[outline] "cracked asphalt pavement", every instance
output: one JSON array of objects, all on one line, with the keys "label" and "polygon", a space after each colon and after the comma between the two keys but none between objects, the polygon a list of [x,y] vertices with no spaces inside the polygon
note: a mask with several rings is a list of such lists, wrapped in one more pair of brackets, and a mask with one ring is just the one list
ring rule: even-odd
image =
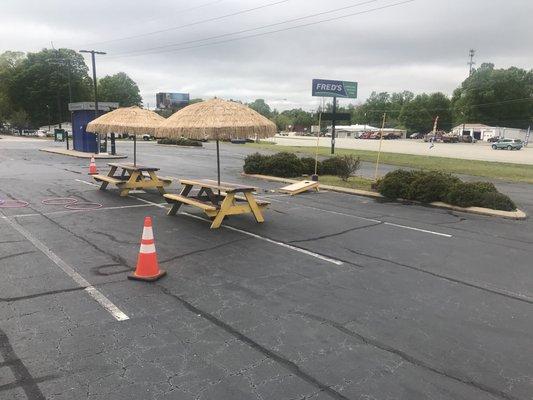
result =
[{"label": "cracked asphalt pavement", "polygon": [[[222,145],[222,176],[225,181],[252,183],[260,188],[259,195],[272,202],[264,224],[258,224],[248,215],[230,217],[220,230],[210,230],[201,213],[185,205],[176,217],[167,217],[161,197],[153,191],[120,198],[115,190],[98,191],[87,174],[87,161],[37,151],[50,142],[0,139],[0,199],[18,199],[31,203],[25,208],[0,210],[0,399],[63,399],[216,400],[435,399],[491,399],[524,400],[533,398],[533,225],[531,220],[513,221],[458,213],[418,206],[383,202],[332,192],[311,193],[290,197],[273,191],[280,185],[240,176],[244,156],[256,150],[236,145]],[[138,160],[160,167],[162,175],[183,178],[209,178],[217,176],[213,144],[197,149],[138,143]],[[154,284],[126,280],[136,262],[144,216],[152,216],[159,262],[169,274]],[[511,195],[523,211],[533,212],[533,186],[498,182],[499,189]],[[40,202],[47,197],[73,197],[104,205],[97,211],[73,211]],[[131,155],[132,143],[118,142],[118,151]],[[105,161],[97,161],[98,169],[106,171]],[[169,191],[180,191],[175,182]],[[128,317],[120,319],[114,309]]]}]

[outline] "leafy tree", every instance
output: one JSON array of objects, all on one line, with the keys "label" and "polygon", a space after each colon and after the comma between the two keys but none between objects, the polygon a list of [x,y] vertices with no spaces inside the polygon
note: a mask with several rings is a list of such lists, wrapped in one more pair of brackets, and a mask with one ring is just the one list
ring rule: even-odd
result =
[{"label": "leafy tree", "polygon": [[292,120],[288,115],[281,113],[282,114],[278,114],[274,119],[275,124],[276,123],[277,128],[279,131],[283,131],[287,130],[289,125],[292,125]]},{"label": "leafy tree", "polygon": [[521,128],[526,128],[533,123],[533,119],[531,110],[533,106],[533,70],[527,71],[514,67],[506,69],[495,69],[493,64],[484,63],[454,91],[452,100],[453,106],[453,119],[456,124],[477,122],[493,126],[505,126]]},{"label": "leafy tree", "polygon": [[442,93],[439,92],[431,94],[419,94],[411,101],[404,104],[400,113],[399,120],[408,131],[413,132],[419,132],[426,133],[432,130],[435,118],[439,115],[439,129],[444,130],[450,130],[452,126],[451,105],[450,99]]},{"label": "leafy tree", "polygon": [[272,114],[272,112],[270,106],[266,103],[264,99],[257,99],[253,102],[248,104],[249,107],[256,111],[260,114],[268,118],[271,118]]},{"label": "leafy tree", "polygon": [[28,53],[25,58],[17,60],[16,65],[11,69],[7,92],[12,109],[17,110],[24,110],[29,116],[31,126],[38,126],[48,122],[47,104],[50,108],[50,112],[56,122],[59,118],[58,95],[60,100],[62,120],[68,119],[68,103],[69,99],[68,78],[70,72],[70,77],[73,101],[88,101],[91,97],[91,81],[88,75],[88,68],[82,56],[73,50],[67,49],[45,49],[36,53]]},{"label": "leafy tree", "polygon": [[142,99],[139,88],[135,82],[124,72],[120,72],[111,76],[107,76],[99,80],[99,95],[98,93],[99,100],[103,101],[118,102],[120,106],[125,107],[137,105],[138,106],[142,106]]},{"label": "leafy tree", "polygon": [[0,55],[0,124],[5,122],[13,111],[11,101],[9,95],[9,87],[11,83],[13,73],[24,57],[24,53],[20,52],[6,51]]},{"label": "leafy tree", "polygon": [[189,100],[189,105],[192,104],[198,103],[204,101],[202,98],[194,98]]},{"label": "leafy tree", "polygon": [[24,129],[28,128],[30,124],[30,120],[28,114],[23,110],[17,110],[13,112],[12,112],[9,119],[9,124],[16,129]]}]

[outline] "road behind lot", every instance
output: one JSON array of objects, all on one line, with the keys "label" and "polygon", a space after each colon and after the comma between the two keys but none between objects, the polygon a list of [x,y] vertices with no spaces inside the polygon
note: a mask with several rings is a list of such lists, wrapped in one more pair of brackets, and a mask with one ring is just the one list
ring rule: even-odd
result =
[{"label": "road behind lot", "polygon": [[[530,399],[533,392],[533,275],[531,271],[533,228],[531,221],[509,221],[421,207],[382,202],[331,192],[311,193],[291,198],[271,191],[279,185],[241,178],[242,158],[253,149],[222,145],[223,180],[257,184],[262,197],[273,202],[264,224],[258,225],[248,216],[231,217],[220,230],[211,231],[200,213],[185,206],[177,217],[166,217],[159,195],[143,192],[121,199],[115,191],[99,192],[87,175],[86,161],[36,151],[43,142],[0,140],[0,197],[30,201],[28,208],[0,210],[0,399],[410,399]],[[160,166],[162,175],[192,178],[216,177],[213,144],[201,149],[179,148],[140,143],[139,162]],[[135,266],[143,218],[153,216],[159,261],[169,275],[155,284],[127,281],[126,274]],[[97,211],[74,212],[40,203],[44,198],[70,196],[104,205]],[[515,198],[520,208],[533,213],[531,185],[503,184],[501,188]],[[120,142],[119,151],[131,154],[131,143]],[[97,161],[101,171],[106,163]]]},{"label": "road behind lot", "polygon": [[[463,159],[468,160],[477,160],[533,165],[533,148],[529,147],[524,148],[519,151],[497,150],[493,150],[489,143],[484,142],[472,143],[436,143],[431,149],[429,143],[426,143],[421,140],[383,140],[382,147],[383,152],[442,157]],[[336,148],[339,148],[378,151],[379,147],[379,140],[371,140],[347,138],[336,138]],[[292,137],[277,137],[273,140],[280,145],[295,146],[316,146],[316,138],[310,137]],[[322,137],[319,142],[321,147],[331,147],[331,138]]]}]

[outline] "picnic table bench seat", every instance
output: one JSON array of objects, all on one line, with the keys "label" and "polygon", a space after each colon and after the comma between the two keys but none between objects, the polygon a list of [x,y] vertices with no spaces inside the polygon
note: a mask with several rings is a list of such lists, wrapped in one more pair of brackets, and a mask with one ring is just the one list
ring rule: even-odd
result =
[{"label": "picnic table bench seat", "polygon": [[91,176],[97,181],[102,181],[110,183],[116,185],[126,182],[126,179],[123,179],[115,177],[108,176],[106,175],[97,174]]},{"label": "picnic table bench seat", "polygon": [[[209,217],[214,218],[210,228],[214,229],[219,228],[224,218],[231,215],[237,215],[247,213],[251,213],[259,224],[265,221],[261,211],[271,202],[260,200],[256,200],[253,193],[257,190],[255,187],[224,182],[219,183],[215,181],[207,179],[194,180],[188,179],[180,179],[180,182],[183,187],[180,194],[165,194],[164,197],[168,203],[172,205],[167,214],[170,216],[176,215],[178,211],[183,204],[194,206],[204,211]],[[199,191],[192,195],[191,192],[194,186],[199,187]]]},{"label": "picnic table bench seat", "polygon": [[195,206],[204,210],[205,211],[215,211],[221,207],[216,206],[206,201],[203,201],[199,199],[185,196],[177,194],[164,194],[164,198],[174,201],[179,202],[186,204]]},{"label": "picnic table bench seat", "polygon": [[[120,191],[120,196],[127,196],[131,190],[157,189],[163,195],[165,192],[164,188],[172,183],[172,178],[168,177],[159,177],[155,174],[160,168],[140,165],[134,165],[130,163],[107,163],[111,168],[107,175],[97,174],[92,176],[96,181],[101,183],[100,190],[105,190],[109,184],[115,185]],[[123,170],[119,177],[115,175],[118,169]]]}]

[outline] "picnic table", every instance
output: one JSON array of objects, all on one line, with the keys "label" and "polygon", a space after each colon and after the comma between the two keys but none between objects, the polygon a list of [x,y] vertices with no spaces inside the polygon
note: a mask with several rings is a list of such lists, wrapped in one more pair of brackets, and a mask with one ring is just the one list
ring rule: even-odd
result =
[{"label": "picnic table", "polygon": [[[100,190],[105,190],[109,184],[117,186],[120,190],[120,196],[127,196],[131,190],[140,190],[144,189],[157,188],[162,195],[165,194],[164,188],[172,183],[172,179],[164,177],[157,176],[156,172],[159,171],[159,168],[140,165],[135,165],[131,163],[107,163],[111,168],[107,175],[96,174],[92,176],[96,181],[101,182]],[[115,175],[118,169],[121,175]]]},{"label": "picnic table", "polygon": [[[211,225],[211,229],[219,228],[225,216],[252,213],[258,223],[265,222],[261,210],[271,204],[267,201],[257,200],[254,196],[253,192],[258,190],[254,187],[224,182],[219,185],[216,181],[208,179],[193,180],[189,179],[179,179],[183,188],[179,194],[163,194],[166,201],[173,205],[166,215],[174,216],[183,204],[197,207],[204,211],[209,217],[214,218]],[[192,190],[195,186],[199,188],[195,195],[191,195]]]}]

